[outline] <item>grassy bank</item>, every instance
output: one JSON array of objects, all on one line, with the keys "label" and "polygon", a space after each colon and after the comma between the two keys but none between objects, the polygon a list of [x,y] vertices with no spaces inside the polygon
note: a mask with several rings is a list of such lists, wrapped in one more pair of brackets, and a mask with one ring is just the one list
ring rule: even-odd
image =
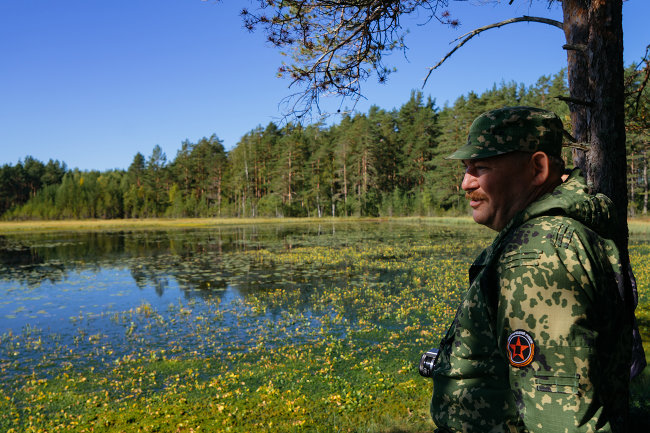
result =
[{"label": "grassy bank", "polygon": [[64,231],[83,231],[106,230],[114,231],[125,230],[162,230],[171,229],[202,228],[245,225],[318,223],[322,224],[346,222],[380,221],[427,222],[439,224],[460,225],[474,222],[470,217],[412,217],[386,218],[326,217],[324,218],[176,218],[122,219],[64,220],[32,221],[0,221],[0,234],[49,232]]},{"label": "grassy bank", "polygon": [[[156,230],[198,228],[208,228],[212,227],[263,224],[333,223],[344,222],[379,221],[397,221],[404,222],[442,224],[455,226],[469,224],[473,224],[472,218],[468,216],[460,217],[407,217],[373,218],[340,217],[310,218],[168,218],[124,219],[62,220],[34,221],[0,221],[0,234],[49,232],[64,231],[84,231],[107,230],[113,231],[126,230]],[[650,234],[650,219],[646,218],[630,219],[628,225],[631,234]]]},{"label": "grassy bank", "polygon": [[636,218],[628,220],[628,227],[631,234],[650,234],[650,218]]},{"label": "grassy bank", "polygon": [[205,228],[219,226],[261,224],[310,222],[319,221],[323,222],[338,221],[342,219],[290,218],[265,218],[254,219],[250,218],[168,218],[150,218],[146,219],[113,219],[73,220],[29,221],[0,221],[0,234],[19,233],[66,231],[107,230],[147,230],[183,228]]}]

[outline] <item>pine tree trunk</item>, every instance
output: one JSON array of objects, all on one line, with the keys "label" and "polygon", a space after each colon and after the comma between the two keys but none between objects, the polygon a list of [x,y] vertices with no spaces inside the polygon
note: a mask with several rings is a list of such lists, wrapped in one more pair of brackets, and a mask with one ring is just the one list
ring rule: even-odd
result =
[{"label": "pine tree trunk", "polygon": [[636,156],[633,150],[630,160],[630,164],[629,187],[629,195],[628,202],[633,204],[629,206],[629,213],[630,218],[635,216],[635,172],[636,170],[634,162],[635,162],[635,156]]},{"label": "pine tree trunk", "polygon": [[368,186],[368,153],[367,149],[364,149],[362,161],[363,179],[363,183],[362,190],[365,198],[365,193],[367,192]]},{"label": "pine tree trunk", "polygon": [[622,0],[563,0],[565,34],[567,45],[568,75],[570,96],[575,102],[569,104],[572,124],[572,133],[577,140],[591,145],[589,152],[574,151],[574,164],[582,169],[592,192],[600,192],[611,198],[615,204],[620,225],[620,230],[616,240],[624,260],[628,261],[627,246],[627,202],[624,110]]},{"label": "pine tree trunk", "polygon": [[218,212],[218,216],[221,217],[221,204],[222,200],[221,187],[221,177],[220,175],[218,182],[217,192]]},{"label": "pine tree trunk", "polygon": [[[320,218],[322,217],[322,213],[320,195],[320,159],[317,159],[316,164],[316,170],[315,174],[316,178],[316,201],[318,217]],[[312,166],[313,168],[313,164],[312,162]]]},{"label": "pine tree trunk", "polygon": [[347,168],[345,160],[343,163],[343,191],[344,197],[345,211],[347,217],[347,192],[348,194],[347,187]]},{"label": "pine tree trunk", "polygon": [[648,161],[646,153],[648,152],[644,148],[642,153],[643,157],[643,214],[644,216],[648,214]]}]

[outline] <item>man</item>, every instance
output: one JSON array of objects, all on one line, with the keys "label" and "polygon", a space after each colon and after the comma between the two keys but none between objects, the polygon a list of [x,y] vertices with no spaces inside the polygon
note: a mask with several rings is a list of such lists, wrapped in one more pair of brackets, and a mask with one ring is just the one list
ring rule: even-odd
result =
[{"label": "man", "polygon": [[462,160],[466,168],[462,186],[470,203],[475,221],[499,232],[492,245],[482,252],[470,269],[470,287],[441,343],[433,374],[432,417],[440,432],[625,432],[633,320],[622,298],[623,272],[612,234],[616,227],[612,202],[603,195],[589,195],[579,170],[574,170],[566,181],[562,181],[564,165],[560,156],[564,131],[561,120],[552,112],[529,107],[506,107],[480,115],[471,126],[467,143],[448,158]]}]

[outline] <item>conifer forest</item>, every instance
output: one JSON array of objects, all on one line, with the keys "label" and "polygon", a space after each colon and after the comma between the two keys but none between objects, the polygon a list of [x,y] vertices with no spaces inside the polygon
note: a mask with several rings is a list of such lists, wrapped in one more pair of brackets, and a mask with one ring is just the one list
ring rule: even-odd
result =
[{"label": "conifer forest", "polygon": [[[304,125],[289,122],[256,127],[245,134],[231,150],[226,151],[217,133],[193,143],[185,139],[174,158],[169,158],[158,144],[149,155],[135,154],[129,168],[104,171],[71,169],[64,162],[52,160],[45,163],[29,156],[16,163],[0,166],[0,218],[7,220],[52,219],[179,217],[266,217],[389,216],[464,214],[467,210],[460,186],[463,174],[461,162],[443,159],[464,142],[472,120],[484,111],[508,105],[530,105],[552,110],[562,118],[568,130],[571,124],[567,104],[557,96],[568,95],[565,70],[553,76],[543,76],[533,85],[502,83],[480,94],[470,92],[449,105],[438,107],[434,99],[415,90],[401,107],[389,110],[373,106],[365,113],[344,114],[336,124],[315,123]],[[648,195],[649,91],[636,92],[645,77],[637,65],[627,67],[629,98],[626,106],[628,171],[629,216],[647,215]],[[567,149],[564,156],[571,167],[571,152]]]}]

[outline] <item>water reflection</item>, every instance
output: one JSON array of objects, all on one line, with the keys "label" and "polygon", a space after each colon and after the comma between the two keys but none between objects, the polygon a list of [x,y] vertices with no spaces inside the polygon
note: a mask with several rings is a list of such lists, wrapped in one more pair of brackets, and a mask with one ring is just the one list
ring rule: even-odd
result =
[{"label": "water reflection", "polygon": [[[143,266],[148,269],[140,269],[140,264],[130,264],[135,279],[140,285],[143,276],[147,278],[162,268],[166,270],[170,266],[183,267],[182,263],[193,262],[202,257],[217,258],[216,262],[202,260],[194,264],[200,267],[198,273],[206,269],[219,268],[221,255],[268,247],[282,241],[282,248],[292,248],[297,238],[298,242],[306,235],[299,227],[273,227],[265,229],[253,226],[202,230],[96,232],[30,235],[26,236],[0,236],[0,280],[12,280],[32,286],[45,281],[61,281],[68,273],[92,269],[119,267],[138,258],[148,260]],[[314,230],[317,236],[324,232],[320,226]]]},{"label": "water reflection", "polygon": [[[279,287],[300,290],[300,299],[306,299],[313,287],[336,284],[342,278],[330,269],[298,268],[283,264],[255,262],[247,252],[253,250],[290,250],[304,246],[318,245],[337,248],[364,243],[388,244],[422,237],[422,229],[416,225],[388,225],[383,223],[347,224],[327,224],[250,226],[206,229],[160,231],[74,232],[0,236],[0,332],[30,323],[50,325],[80,312],[124,311],[146,301],[164,309],[164,303],[179,297],[186,299],[219,300],[228,287],[234,287],[244,296]],[[442,228],[431,232],[442,238],[451,235]]]},{"label": "water reflection", "polygon": [[[114,319],[126,312],[149,308],[165,320],[171,320],[170,306],[191,304],[195,316],[203,310],[222,311],[215,316],[225,315],[221,326],[230,329],[224,336],[230,340],[259,320],[254,314],[245,321],[238,316],[237,300],[257,296],[264,304],[266,292],[279,289],[291,292],[291,307],[310,315],[313,308],[308,302],[313,291],[342,287],[361,278],[371,284],[389,285],[398,271],[368,271],[365,276],[351,275],[344,270],[350,264],[342,263],[335,267],[321,268],[317,264],[298,265],[259,260],[249,252],[264,250],[290,252],[302,247],[322,246],[331,249],[359,246],[408,244],[431,240],[443,243],[451,240],[467,240],[457,254],[463,255],[465,247],[474,254],[477,238],[484,239],[485,235],[475,231],[457,231],[444,226],[423,228],[420,223],[404,224],[370,222],[318,224],[267,225],[204,229],[156,231],[74,232],[0,236],[0,334],[8,332],[17,333],[28,325],[66,335],[78,333],[78,318],[94,321],[93,328],[106,335],[123,336],[125,324]],[[282,304],[259,305],[263,320],[271,320],[282,313]],[[352,321],[356,314],[352,308],[344,312]],[[401,288],[390,286],[387,293],[396,293]],[[222,313],[227,304],[233,311]]]},{"label": "water reflection", "polygon": [[[251,226],[227,228],[161,231],[87,232],[0,236],[0,281],[11,281],[33,287],[45,281],[53,283],[65,280],[73,273],[128,267],[138,288],[151,286],[161,294],[169,286],[168,277],[175,278],[182,290],[203,291],[212,292],[227,285],[226,280],[234,275],[244,276],[252,271],[250,263],[243,263],[236,253],[257,249],[290,249],[307,245],[321,245],[331,247],[343,247],[361,242],[389,243],[397,238],[401,242],[410,237],[422,237],[421,227],[397,226],[390,225],[388,231],[383,223],[367,224],[362,229],[360,224],[332,224]],[[445,227],[430,234],[439,238],[458,236],[456,232]],[[249,287],[259,286],[257,278],[245,278]]]}]

